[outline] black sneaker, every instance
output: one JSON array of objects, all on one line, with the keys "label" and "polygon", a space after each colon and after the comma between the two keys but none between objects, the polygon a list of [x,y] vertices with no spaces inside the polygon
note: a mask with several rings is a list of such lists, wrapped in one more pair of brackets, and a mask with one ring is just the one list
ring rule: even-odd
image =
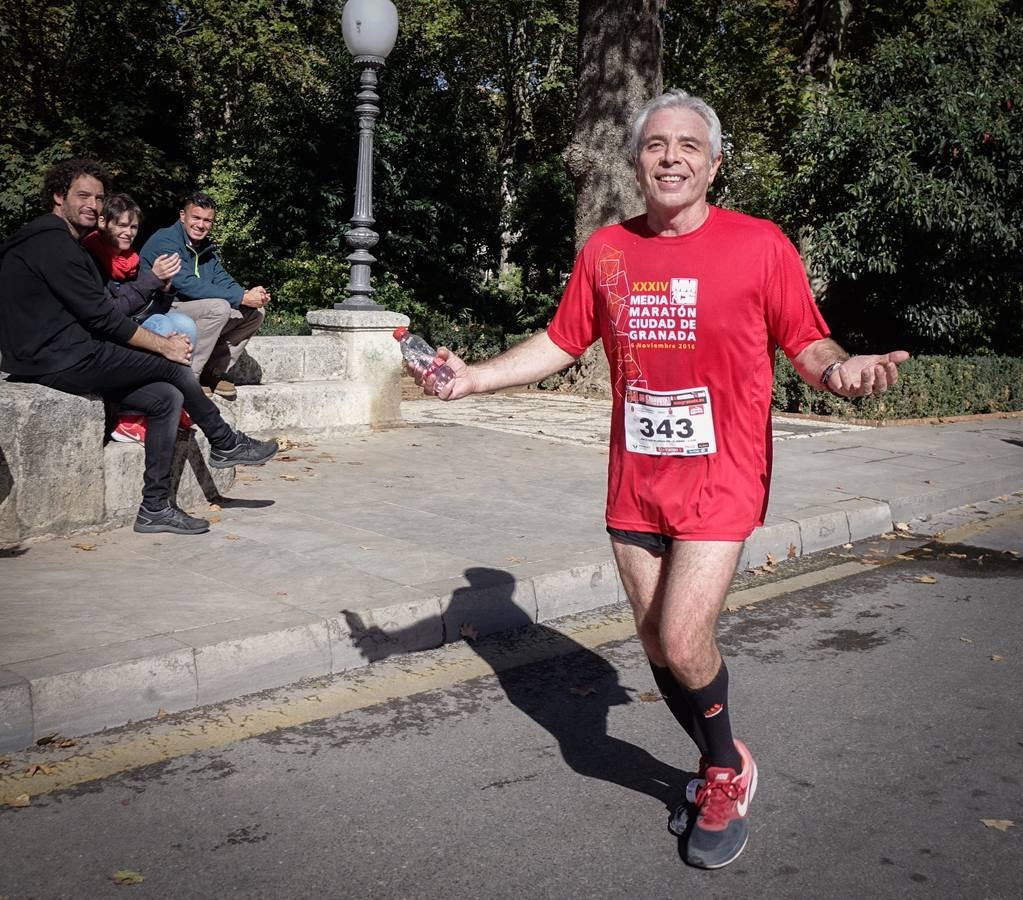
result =
[{"label": "black sneaker", "polygon": [[279,450],[279,444],[274,440],[262,441],[254,439],[240,431],[235,431],[236,444],[230,449],[211,448],[210,457],[210,465],[214,468],[228,468],[238,465],[250,465],[255,466],[262,465],[271,459]]},{"label": "black sneaker", "polygon": [[139,509],[134,526],[134,532],[145,533],[200,534],[209,531],[209,522],[205,519],[193,517],[188,515],[176,507],[171,505],[162,510],[154,511],[149,510],[143,505]]}]

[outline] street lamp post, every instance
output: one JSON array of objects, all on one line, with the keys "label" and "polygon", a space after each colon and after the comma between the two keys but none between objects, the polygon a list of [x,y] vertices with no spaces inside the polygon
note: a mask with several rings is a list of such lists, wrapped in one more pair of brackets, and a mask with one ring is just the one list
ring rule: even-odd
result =
[{"label": "street lamp post", "polygon": [[346,46],[356,62],[363,64],[356,109],[359,126],[359,142],[354,211],[346,241],[353,252],[347,258],[351,264],[346,300],[334,305],[334,309],[378,310],[383,308],[371,298],[370,265],[377,260],[368,252],[379,241],[379,235],[369,227],[374,224],[372,201],[373,136],[375,121],[379,114],[379,97],[376,92],[378,70],[382,68],[396,41],[398,30],[397,10],[391,0],[347,0],[342,12],[342,28]]}]

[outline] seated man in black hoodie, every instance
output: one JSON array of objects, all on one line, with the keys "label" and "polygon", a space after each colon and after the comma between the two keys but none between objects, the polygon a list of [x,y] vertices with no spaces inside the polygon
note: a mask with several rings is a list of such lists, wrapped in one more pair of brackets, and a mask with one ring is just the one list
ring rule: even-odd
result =
[{"label": "seated man in black hoodie", "polygon": [[104,282],[93,259],[79,241],[95,228],[110,179],[97,162],[79,159],[59,163],[45,175],[43,200],[52,211],[32,221],[0,248],[0,364],[14,381],[33,382],[73,394],[99,394],[147,417],[143,498],[134,527],[137,532],[203,533],[210,527],[206,520],[189,516],[170,503],[170,472],[182,406],[211,442],[210,465],[215,468],[264,464],[278,451],[276,441],[257,441],[229,427],[213,402],[204,394],[189,367],[191,346],[182,334],[162,336],[145,329],[115,309],[104,293]]}]

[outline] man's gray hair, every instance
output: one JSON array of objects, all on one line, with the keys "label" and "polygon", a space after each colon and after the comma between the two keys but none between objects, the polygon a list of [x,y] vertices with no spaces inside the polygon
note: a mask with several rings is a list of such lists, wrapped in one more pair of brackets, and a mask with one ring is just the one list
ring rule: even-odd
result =
[{"label": "man's gray hair", "polygon": [[634,165],[638,161],[642,147],[643,134],[648,120],[653,113],[662,109],[673,108],[689,110],[697,114],[706,122],[709,132],[710,150],[711,160],[720,155],[722,145],[720,121],[715,111],[702,99],[677,88],[671,88],[664,93],[648,101],[638,112],[632,122],[629,147],[631,161]]}]

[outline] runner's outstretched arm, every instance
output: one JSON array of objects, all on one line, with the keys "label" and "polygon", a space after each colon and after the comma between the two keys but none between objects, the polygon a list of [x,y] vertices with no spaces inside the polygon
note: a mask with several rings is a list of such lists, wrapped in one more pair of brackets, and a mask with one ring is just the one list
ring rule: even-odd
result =
[{"label": "runner's outstretched arm", "polygon": [[898,381],[897,365],[909,359],[909,353],[901,350],[879,355],[862,355],[850,356],[832,339],[827,338],[811,343],[791,361],[803,379],[813,386],[829,390],[843,397],[856,397],[882,393]]},{"label": "runner's outstretched arm", "polygon": [[446,360],[456,376],[438,392],[437,396],[443,400],[455,400],[472,394],[496,390],[507,387],[531,384],[566,368],[576,359],[556,345],[544,330],[502,353],[492,358],[470,366],[445,347],[438,348],[437,355]]}]

